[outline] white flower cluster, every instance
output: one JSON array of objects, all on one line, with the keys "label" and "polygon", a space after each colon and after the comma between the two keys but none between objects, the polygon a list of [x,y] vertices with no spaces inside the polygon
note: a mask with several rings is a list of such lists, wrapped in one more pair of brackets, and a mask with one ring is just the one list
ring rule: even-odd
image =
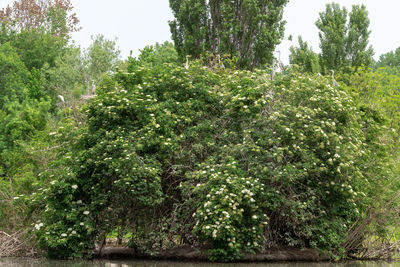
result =
[{"label": "white flower cluster", "polygon": [[41,228],[41,226],[42,228],[44,224],[42,223],[37,223],[37,225],[36,223],[34,227],[36,230],[40,230]]},{"label": "white flower cluster", "polygon": [[[259,238],[259,233],[264,225],[268,224],[266,214],[257,214],[258,208],[255,198],[256,192],[262,190],[262,185],[259,180],[251,177],[239,177],[226,171],[222,172],[215,171],[216,167],[206,166],[203,170],[197,173],[209,176],[209,183],[199,184],[198,187],[210,189],[209,193],[205,197],[205,202],[193,215],[196,219],[196,224],[195,229],[205,235],[212,239],[218,239],[223,238],[227,244],[231,247],[235,246],[236,242],[235,236],[240,236],[245,227],[251,226],[250,230],[254,236],[252,244]],[[225,164],[225,167],[235,170],[238,166],[236,161],[232,161]],[[244,217],[244,213],[245,209],[250,212],[250,218]],[[221,185],[215,187],[211,185],[217,181]],[[239,221],[246,224],[242,226],[237,224]],[[253,222],[247,225],[249,219]]]}]

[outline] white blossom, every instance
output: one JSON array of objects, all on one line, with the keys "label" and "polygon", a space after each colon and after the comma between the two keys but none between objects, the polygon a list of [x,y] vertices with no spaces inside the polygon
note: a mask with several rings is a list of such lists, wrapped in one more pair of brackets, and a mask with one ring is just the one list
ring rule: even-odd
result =
[{"label": "white blossom", "polygon": [[34,226],[36,230],[40,230],[40,229],[43,225],[43,223],[38,223],[40,224],[35,224],[35,226]]}]

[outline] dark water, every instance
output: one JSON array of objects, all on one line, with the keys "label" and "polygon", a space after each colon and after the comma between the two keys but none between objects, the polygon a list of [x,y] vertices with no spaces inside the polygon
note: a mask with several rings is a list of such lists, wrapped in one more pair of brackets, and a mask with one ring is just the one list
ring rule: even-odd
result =
[{"label": "dark water", "polygon": [[0,259],[0,266],[3,267],[75,267],[176,267],[231,267],[243,267],[247,266],[254,267],[308,267],[306,266],[315,267],[382,267],[386,266],[393,267],[400,267],[400,262],[353,262],[331,263],[250,263],[228,263],[224,264],[220,263],[202,263],[184,262],[162,261],[131,261],[133,260],[123,261],[106,260],[98,261],[61,261],[41,259],[2,258]]}]

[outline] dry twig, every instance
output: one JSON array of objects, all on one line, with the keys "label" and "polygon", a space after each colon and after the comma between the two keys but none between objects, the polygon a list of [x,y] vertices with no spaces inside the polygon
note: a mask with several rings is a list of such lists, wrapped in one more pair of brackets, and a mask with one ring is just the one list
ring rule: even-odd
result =
[{"label": "dry twig", "polygon": [[[36,253],[33,248],[26,244],[27,239],[25,239],[26,235],[26,232],[22,231],[18,231],[12,234],[9,234],[5,232],[1,231],[0,232],[0,257],[23,256],[32,257],[36,255]],[[23,241],[20,240],[25,240]]]}]

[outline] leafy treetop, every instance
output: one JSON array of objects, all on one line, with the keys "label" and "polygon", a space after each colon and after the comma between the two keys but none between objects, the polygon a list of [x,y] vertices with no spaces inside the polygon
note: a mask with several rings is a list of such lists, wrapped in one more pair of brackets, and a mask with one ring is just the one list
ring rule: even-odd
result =
[{"label": "leafy treetop", "polygon": [[232,1],[224,0],[213,0],[209,1],[199,0],[170,0],[170,6],[176,19],[170,22],[170,27],[177,52],[183,60],[187,54],[197,59],[201,56],[207,58],[209,53],[214,56],[228,54],[238,59],[237,66],[242,69],[253,69],[261,66],[265,64],[271,64],[273,59],[273,52],[283,36],[285,22],[282,20],[283,8],[289,0],[236,0]]},{"label": "leafy treetop", "polygon": [[51,32],[55,35],[60,36],[65,36],[72,32],[80,30],[78,26],[79,21],[75,13],[68,14],[72,12],[73,7],[70,0],[19,0],[14,2],[12,6],[8,5],[7,7],[0,10],[0,20],[9,24],[14,29],[18,31],[33,29],[44,28],[49,32]]},{"label": "leafy treetop", "polygon": [[353,66],[359,66],[363,65],[368,66],[372,63],[373,50],[371,46],[368,46],[370,32],[368,28],[370,23],[368,16],[368,12],[364,5],[352,5],[352,11],[348,14],[346,8],[342,7],[342,9],[338,3],[326,4],[326,10],[320,13],[316,25],[320,31],[319,33],[321,53],[321,66],[324,73],[326,73],[330,70],[341,70]]}]

